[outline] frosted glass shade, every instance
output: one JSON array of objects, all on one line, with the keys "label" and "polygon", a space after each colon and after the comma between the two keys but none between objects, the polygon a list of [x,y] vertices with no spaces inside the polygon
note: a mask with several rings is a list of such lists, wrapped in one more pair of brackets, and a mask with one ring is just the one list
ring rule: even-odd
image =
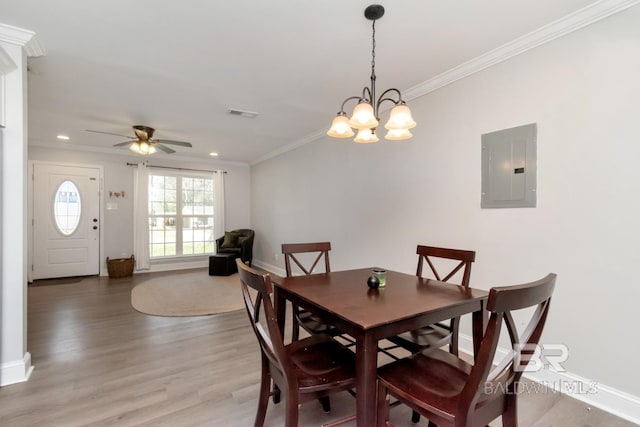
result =
[{"label": "frosted glass shade", "polygon": [[385,126],[386,129],[410,129],[415,127],[416,123],[413,119],[409,107],[404,104],[399,104],[394,107],[391,111],[389,119]]},{"label": "frosted glass shade", "polygon": [[354,109],[349,124],[353,128],[361,130],[374,128],[378,126],[378,121],[374,114],[373,108],[371,104],[366,102],[360,102]]},{"label": "frosted glass shade", "polygon": [[143,155],[147,155],[156,153],[157,151],[153,145],[146,142],[140,142],[136,141],[129,146],[129,149],[133,152],[137,154]]},{"label": "frosted glass shade", "polygon": [[334,118],[331,127],[327,133],[327,135],[332,137],[339,138],[347,138],[351,137],[355,134],[350,125],[347,116],[342,114],[340,114]]},{"label": "frosted glass shade", "polygon": [[411,132],[407,129],[390,129],[385,136],[385,139],[397,141],[411,138],[413,136]]},{"label": "frosted glass shade", "polygon": [[358,143],[369,143],[378,142],[379,140],[375,133],[372,129],[360,129],[354,141]]}]

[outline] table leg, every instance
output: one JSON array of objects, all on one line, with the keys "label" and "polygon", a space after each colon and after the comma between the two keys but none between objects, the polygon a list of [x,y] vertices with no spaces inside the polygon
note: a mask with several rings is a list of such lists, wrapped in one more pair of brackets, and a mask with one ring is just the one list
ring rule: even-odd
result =
[{"label": "table leg", "polygon": [[356,337],[356,414],[358,427],[370,427],[376,425],[377,413],[377,341],[372,334],[365,333],[361,336]]},{"label": "table leg", "polygon": [[278,287],[274,285],[274,293],[273,291],[274,299],[274,308],[279,329],[283,339],[284,339],[284,334],[286,311],[286,300],[281,294]]},{"label": "table leg", "polygon": [[486,302],[481,300],[481,310],[473,312],[472,317],[473,338],[474,356],[474,360],[477,359],[479,353],[480,345],[482,341],[487,323],[487,313],[485,308]]}]

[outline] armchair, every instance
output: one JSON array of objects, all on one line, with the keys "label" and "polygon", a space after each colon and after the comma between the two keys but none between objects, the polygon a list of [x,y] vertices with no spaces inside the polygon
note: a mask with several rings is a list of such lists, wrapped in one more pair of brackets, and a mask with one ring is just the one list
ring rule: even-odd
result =
[{"label": "armchair", "polygon": [[229,232],[225,232],[225,235],[217,239],[216,240],[216,245],[217,253],[231,253],[236,254],[245,263],[251,266],[252,260],[252,251],[255,232],[250,229],[238,229]]}]

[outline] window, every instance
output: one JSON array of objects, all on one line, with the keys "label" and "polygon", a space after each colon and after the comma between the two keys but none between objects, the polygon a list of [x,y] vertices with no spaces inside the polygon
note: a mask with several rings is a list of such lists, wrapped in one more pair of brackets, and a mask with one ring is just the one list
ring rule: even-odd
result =
[{"label": "window", "polygon": [[213,179],[208,177],[193,175],[160,175],[151,173],[149,177],[149,231],[150,254],[152,258],[175,256],[184,256],[210,254],[214,252],[213,218]]},{"label": "window", "polygon": [[81,204],[79,196],[79,191],[73,182],[66,180],[60,184],[57,190],[54,203],[54,212],[55,222],[59,230],[63,235],[68,236],[72,234],[78,227],[81,214]]}]

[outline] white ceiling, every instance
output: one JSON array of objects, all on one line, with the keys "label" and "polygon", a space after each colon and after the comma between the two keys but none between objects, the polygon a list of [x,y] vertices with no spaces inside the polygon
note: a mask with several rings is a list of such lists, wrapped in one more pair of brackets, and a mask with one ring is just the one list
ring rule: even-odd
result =
[{"label": "white ceiling", "polygon": [[[191,141],[193,149],[177,147],[174,155],[159,152],[153,156],[208,159],[208,152],[219,152],[219,160],[253,162],[326,130],[345,97],[359,94],[369,82],[371,55],[371,24],[362,14],[371,1],[234,0],[230,1],[194,0],[181,2],[152,0],[67,1],[61,0],[2,0],[0,23],[34,31],[46,54],[29,60],[29,144],[127,154],[127,148],[112,148],[124,138],[85,132],[85,128],[133,136],[131,125],[142,124],[156,128],[156,138]],[[587,6],[597,2],[590,0],[403,0],[383,3],[387,13],[376,25],[376,69],[378,90],[394,87],[404,91]],[[255,120],[228,115],[229,107],[261,113]],[[61,133],[72,137],[67,143],[55,139]]]}]

